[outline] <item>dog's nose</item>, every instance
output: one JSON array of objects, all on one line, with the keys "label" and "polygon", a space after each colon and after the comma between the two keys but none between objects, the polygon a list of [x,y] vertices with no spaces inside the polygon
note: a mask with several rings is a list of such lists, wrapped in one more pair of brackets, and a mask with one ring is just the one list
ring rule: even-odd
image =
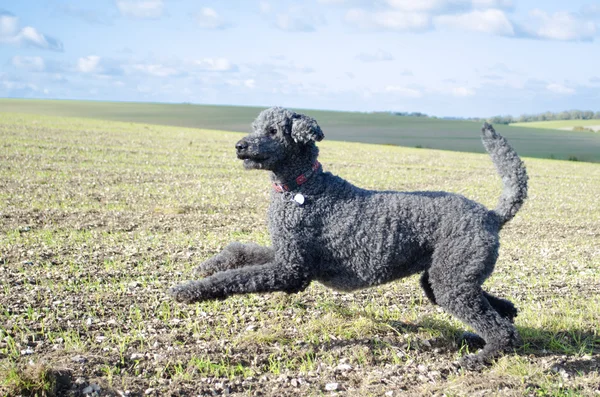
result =
[{"label": "dog's nose", "polygon": [[235,146],[237,151],[242,151],[247,149],[249,145],[248,144],[245,140],[241,140],[237,142]]}]

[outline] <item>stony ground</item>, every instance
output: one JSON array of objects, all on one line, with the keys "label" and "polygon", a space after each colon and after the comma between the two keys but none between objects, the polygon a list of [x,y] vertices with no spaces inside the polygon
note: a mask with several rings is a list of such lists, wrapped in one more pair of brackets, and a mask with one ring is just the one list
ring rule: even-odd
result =
[{"label": "stony ground", "polygon": [[[264,215],[268,200],[269,183],[265,173],[243,171],[232,150],[239,134],[77,119],[1,114],[0,123],[0,395],[113,396],[399,396],[403,395],[462,396],[600,396],[600,206],[600,165],[525,159],[530,173],[530,200],[503,232],[501,257],[486,289],[515,301],[521,312],[516,322],[526,346],[479,373],[461,371],[454,362],[469,350],[457,342],[465,327],[426,300],[415,277],[352,294],[337,293],[315,284],[301,294],[252,295],[186,306],[171,301],[166,294],[167,288],[190,277],[191,269],[233,240],[268,244]],[[381,146],[322,142],[323,167],[367,188],[406,190],[449,190],[493,206],[500,192],[501,184],[487,156]]]}]

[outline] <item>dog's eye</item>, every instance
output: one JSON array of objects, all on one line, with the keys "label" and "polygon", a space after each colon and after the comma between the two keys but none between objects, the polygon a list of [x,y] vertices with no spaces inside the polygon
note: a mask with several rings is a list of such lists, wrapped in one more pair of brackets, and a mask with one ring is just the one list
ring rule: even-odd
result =
[{"label": "dog's eye", "polygon": [[271,128],[268,130],[268,134],[271,136],[275,136],[277,134],[277,130],[275,128]]}]

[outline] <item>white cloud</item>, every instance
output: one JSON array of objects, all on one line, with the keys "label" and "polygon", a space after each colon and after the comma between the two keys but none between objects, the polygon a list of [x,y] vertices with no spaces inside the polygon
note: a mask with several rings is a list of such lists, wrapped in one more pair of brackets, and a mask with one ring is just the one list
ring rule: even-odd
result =
[{"label": "white cloud", "polygon": [[169,77],[179,75],[182,73],[180,71],[172,67],[167,66],[160,64],[135,64],[131,66],[133,69],[155,77]]},{"label": "white cloud", "polygon": [[404,97],[413,98],[420,98],[424,95],[418,90],[401,86],[400,86],[389,85],[385,87],[385,92],[396,94],[397,94]]},{"label": "white cloud", "polygon": [[117,7],[122,15],[127,17],[139,19],[157,19],[164,15],[164,5],[163,0],[117,0],[116,3]]},{"label": "white cloud", "polygon": [[86,57],[82,57],[78,59],[77,70],[82,73],[98,73],[100,70],[99,66],[100,62],[100,57],[95,55],[91,55]]},{"label": "white cloud", "polygon": [[364,62],[374,62],[389,61],[394,60],[394,57],[388,52],[387,52],[380,49],[373,53],[362,53],[358,54],[356,58]]},{"label": "white cloud", "polygon": [[350,9],[346,14],[345,21],[362,29],[383,29],[399,31],[424,31],[431,29],[431,18],[429,14],[422,12],[385,11],[370,12],[360,9]]},{"label": "white cloud", "polygon": [[283,14],[278,14],[275,21],[275,26],[281,30],[291,32],[311,32],[316,31],[316,28],[324,23],[324,19],[320,15],[312,14],[308,12],[297,10],[291,10],[290,12]]},{"label": "white cloud", "polygon": [[566,95],[570,95],[575,93],[576,91],[573,89],[560,84],[555,83],[551,83],[546,86],[547,90],[557,94]]},{"label": "white cloud", "polygon": [[514,36],[515,32],[512,24],[504,12],[496,9],[491,9],[482,11],[477,10],[462,14],[454,15],[442,15],[434,18],[435,26],[442,27],[446,27],[459,30],[473,31],[504,36]]},{"label": "white cloud", "polygon": [[200,67],[201,69],[209,71],[229,71],[234,69],[234,67],[228,59],[224,58],[205,58],[198,60],[194,61],[194,64]]},{"label": "white cloud", "polygon": [[54,7],[60,13],[71,17],[80,19],[90,24],[111,25],[113,17],[108,13],[103,11],[99,11],[86,8],[82,8],[75,6],[71,4],[63,3],[64,4],[57,3]]},{"label": "white cloud", "polygon": [[386,1],[392,8],[407,12],[441,12],[445,10],[460,7],[466,7],[466,1],[462,0],[421,0],[417,1],[413,0],[388,0]]},{"label": "white cloud", "polygon": [[472,0],[472,4],[474,8],[481,9],[513,9],[514,7],[513,1],[509,0]]},{"label": "white cloud", "polygon": [[57,51],[63,51],[63,44],[58,40],[43,34],[31,26],[27,26],[20,28],[18,18],[11,14],[0,10],[0,43],[26,46]]},{"label": "white cloud", "polygon": [[477,93],[474,90],[466,87],[455,87],[450,90],[451,94],[456,97],[468,97],[473,96]]},{"label": "white cloud", "polygon": [[11,61],[13,66],[17,68],[33,72],[43,72],[46,67],[44,59],[38,56],[29,57],[25,56],[14,56]]},{"label": "white cloud", "polygon": [[256,83],[254,79],[249,79],[243,80],[233,79],[231,80],[226,80],[225,83],[230,86],[237,87],[244,87],[249,89],[253,89],[256,87]]},{"label": "white cloud", "polygon": [[4,14],[0,13],[0,38],[8,38],[16,36],[18,32],[18,18],[8,13]]},{"label": "white cloud", "polygon": [[11,90],[27,90],[36,92],[40,90],[39,89],[37,85],[30,83],[26,83],[15,81],[11,81],[5,80],[1,82],[3,83],[2,84],[6,89]]},{"label": "white cloud", "polygon": [[540,9],[536,9],[529,12],[533,19],[524,29],[526,33],[529,37],[551,40],[568,41],[591,41],[598,32],[597,26],[595,22],[569,12],[557,12],[550,14]]},{"label": "white cloud", "polygon": [[200,27],[204,29],[221,29],[225,28],[229,25],[222,20],[222,19],[214,9],[208,7],[204,7],[198,12],[194,16],[194,18]]},{"label": "white cloud", "polygon": [[431,93],[435,93],[445,95],[449,95],[458,98],[464,98],[471,97],[476,95],[476,90],[463,86],[446,86],[444,87],[434,87],[428,90]]}]

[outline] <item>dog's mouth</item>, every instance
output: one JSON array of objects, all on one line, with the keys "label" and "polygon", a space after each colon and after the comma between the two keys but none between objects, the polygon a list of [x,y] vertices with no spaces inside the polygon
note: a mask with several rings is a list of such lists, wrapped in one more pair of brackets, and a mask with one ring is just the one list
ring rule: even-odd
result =
[{"label": "dog's mouth", "polygon": [[243,160],[243,164],[245,169],[265,169],[265,163],[268,159],[268,157],[263,155],[254,155],[247,153],[242,152],[237,154],[238,159]]},{"label": "dog's mouth", "polygon": [[247,152],[237,152],[237,158],[241,160],[250,160],[256,162],[262,162],[268,159],[268,156],[258,154],[254,155]]}]

